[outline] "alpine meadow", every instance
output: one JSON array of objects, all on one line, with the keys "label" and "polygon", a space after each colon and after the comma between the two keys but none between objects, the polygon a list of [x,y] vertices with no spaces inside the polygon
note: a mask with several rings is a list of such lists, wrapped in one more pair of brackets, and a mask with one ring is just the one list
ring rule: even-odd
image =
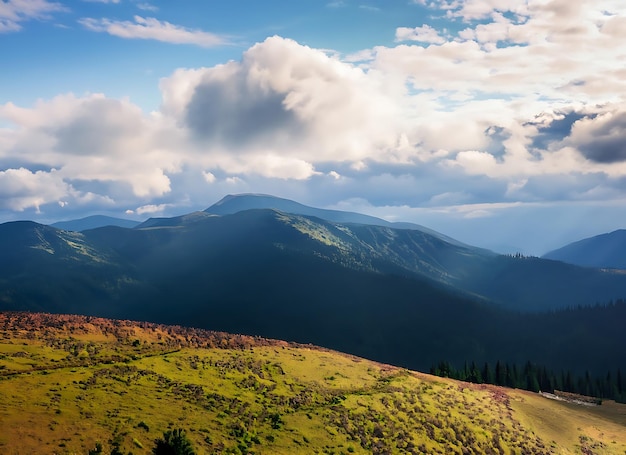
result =
[{"label": "alpine meadow", "polygon": [[163,0],[0,0],[0,453],[14,455],[238,455],[347,454],[626,455],[626,71],[626,8],[620,0],[256,0],[167,2]]}]

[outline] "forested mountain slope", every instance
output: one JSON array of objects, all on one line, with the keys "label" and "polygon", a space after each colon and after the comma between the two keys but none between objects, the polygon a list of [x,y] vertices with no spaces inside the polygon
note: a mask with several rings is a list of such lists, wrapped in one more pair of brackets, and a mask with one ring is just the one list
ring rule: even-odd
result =
[{"label": "forested mountain slope", "polygon": [[[539,294],[550,309],[583,303],[579,294],[593,295],[585,280],[607,285],[598,300],[607,302],[626,277],[533,258],[502,257],[453,244],[416,230],[397,230],[380,226],[333,223],[316,218],[287,214],[273,210],[250,210],[223,217],[201,213],[154,222],[148,227],[132,229],[110,227],[73,233],[31,223],[0,224],[0,238],[7,254],[0,258],[0,305],[2,309],[43,310],[172,323],[318,344],[382,361],[422,370],[443,359],[454,362],[506,360],[522,364],[528,360],[553,367],[604,372],[626,363],[620,347],[626,343],[626,334],[621,328],[623,305],[536,315],[523,310],[543,308],[532,300]],[[485,289],[501,298],[492,304]],[[472,281],[476,289],[462,287]]]}]

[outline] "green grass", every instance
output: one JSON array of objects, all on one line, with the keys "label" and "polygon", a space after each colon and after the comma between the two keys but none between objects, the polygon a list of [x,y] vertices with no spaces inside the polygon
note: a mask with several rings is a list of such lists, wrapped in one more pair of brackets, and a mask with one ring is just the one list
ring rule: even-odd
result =
[{"label": "green grass", "polygon": [[113,443],[119,443],[124,453],[149,454],[155,439],[168,429],[183,428],[199,453],[315,454],[430,453],[583,453],[622,454],[626,452],[626,406],[610,403],[592,408],[552,401],[531,393],[441,379],[313,347],[261,339],[145,324],[82,317],[0,314],[0,389],[0,452],[12,454],[56,453],[61,454],[85,454],[100,441],[108,454]]}]

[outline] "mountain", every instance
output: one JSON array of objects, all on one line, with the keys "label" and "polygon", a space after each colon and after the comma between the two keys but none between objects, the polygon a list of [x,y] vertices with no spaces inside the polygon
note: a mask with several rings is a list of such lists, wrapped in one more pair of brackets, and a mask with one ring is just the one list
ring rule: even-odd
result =
[{"label": "mountain", "polygon": [[7,310],[27,309],[60,312],[85,312],[88,306],[90,312],[97,312],[101,305],[107,306],[118,300],[122,294],[129,295],[129,290],[142,287],[132,276],[132,267],[118,256],[112,249],[92,244],[82,233],[62,230],[28,221],[0,223],[0,249],[2,253],[0,260],[0,308]]},{"label": "mountain", "polygon": [[133,220],[117,218],[101,215],[94,215],[83,218],[74,220],[62,221],[51,224],[52,227],[69,231],[75,231],[79,232],[84,230],[93,229],[106,226],[115,226],[129,228],[133,228],[141,223]]},{"label": "mountain", "polygon": [[139,229],[166,227],[182,226],[204,220],[204,219],[216,216],[215,215],[200,211],[174,217],[153,217],[135,226]]},{"label": "mountain", "polygon": [[399,229],[406,229],[417,230],[439,238],[451,244],[467,247],[469,246],[436,231],[417,224],[405,222],[391,222],[375,217],[358,213],[345,211],[321,209],[307,206],[291,200],[263,194],[239,194],[235,195],[228,195],[210,207],[205,210],[205,212],[218,215],[227,215],[246,210],[257,209],[272,209],[287,213],[316,217],[325,220],[340,223],[359,224],[389,227]]},{"label": "mountain", "polygon": [[563,247],[545,254],[543,258],[555,260],[577,265],[584,267],[589,267],[626,270],[626,230],[616,230],[616,231],[581,240],[567,245]]},{"label": "mountain", "polygon": [[[431,284],[468,297],[487,300],[517,311],[539,311],[608,302],[626,296],[626,276],[608,271],[586,269],[543,259],[497,255],[489,251],[449,242],[420,230],[396,229],[375,225],[330,222],[319,218],[284,213],[269,209],[253,209],[222,216],[200,212],[173,218],[150,219],[131,232],[116,231],[112,237],[103,229],[85,233],[91,239],[104,240],[103,246],[110,247],[128,237],[132,238],[115,250],[141,270],[158,269],[179,261],[177,267],[191,277],[196,276],[198,270],[220,274],[220,267],[238,277],[238,268],[244,267],[256,255],[261,263],[276,255],[297,255],[293,264],[307,263],[314,257],[330,268],[337,266],[361,272],[401,276],[409,279],[430,280]],[[150,262],[137,264],[136,259],[144,256],[149,251]],[[211,258],[226,248],[218,262],[211,262]],[[166,268],[168,274],[175,273]]]},{"label": "mountain", "polygon": [[[9,253],[0,257],[0,309],[62,312],[185,325],[316,344],[381,361],[422,370],[443,359],[456,363],[507,360],[521,365],[528,360],[556,368],[605,372],[617,365],[626,366],[626,354],[619,348],[626,343],[626,333],[622,328],[626,306],[621,304],[561,312],[564,307],[607,301],[626,292],[626,275],[608,273],[535,258],[504,257],[455,245],[420,231],[369,225],[335,223],[316,218],[260,208],[217,217],[203,212],[130,229],[107,227],[75,233],[27,222],[0,225],[1,247]],[[556,310],[550,313],[533,313],[528,310]]]},{"label": "mountain", "polygon": [[539,394],[483,384],[477,385],[432,376],[309,345],[175,326],[78,316],[22,313],[0,313],[0,395],[2,399],[2,453],[18,454],[125,453],[148,454],[165,431],[181,428],[197,453],[261,453],[283,455],[322,453],[348,454],[423,453],[518,453],[544,455],[555,453],[622,454],[626,451],[625,405],[604,401],[601,406],[585,406],[548,399]]}]

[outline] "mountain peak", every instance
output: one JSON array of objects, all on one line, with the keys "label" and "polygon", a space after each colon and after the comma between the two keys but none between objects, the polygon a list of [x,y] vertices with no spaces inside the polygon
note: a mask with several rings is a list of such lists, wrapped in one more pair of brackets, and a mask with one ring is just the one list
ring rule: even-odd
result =
[{"label": "mountain peak", "polygon": [[[229,194],[213,205],[205,210],[205,212],[218,215],[230,215],[241,211],[255,209],[272,209],[287,213],[316,217],[330,222],[380,226],[401,229],[417,230],[438,238],[454,245],[466,247],[470,246],[456,240],[438,232],[420,225],[412,223],[393,223],[380,218],[359,213],[311,207],[292,200],[265,194],[247,193],[233,195]],[[492,253],[486,250],[479,249],[486,253]],[[470,247],[476,250],[479,248]]]},{"label": "mountain peak", "polygon": [[309,214],[303,212],[310,208],[294,201],[270,195],[258,193],[244,193],[240,194],[229,194],[213,205],[205,210],[205,212],[220,215],[232,214],[240,211],[252,209],[274,209],[290,213],[305,214]]},{"label": "mountain peak", "polygon": [[246,198],[258,198],[279,199],[283,199],[278,197],[262,193],[240,193],[238,194],[228,194],[221,199],[217,202],[204,211],[208,211],[212,207],[219,206],[231,202],[235,200]]}]

